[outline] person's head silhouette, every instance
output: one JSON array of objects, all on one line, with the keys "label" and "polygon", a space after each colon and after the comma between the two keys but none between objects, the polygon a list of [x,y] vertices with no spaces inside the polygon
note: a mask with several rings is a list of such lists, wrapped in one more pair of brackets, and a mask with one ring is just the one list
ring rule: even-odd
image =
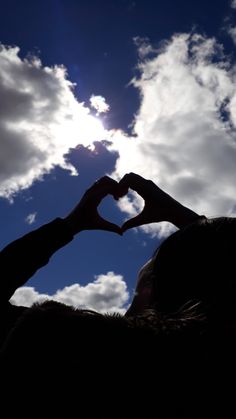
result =
[{"label": "person's head silhouette", "polygon": [[[124,410],[131,417],[144,419],[155,418],[165,411],[165,417],[180,418],[188,417],[193,405],[199,415],[206,403],[212,410],[212,401],[209,397],[209,387],[221,393],[223,380],[219,381],[219,371],[234,371],[235,367],[236,289],[234,277],[234,240],[236,229],[236,220],[232,218],[207,219],[184,206],[157,187],[153,182],[132,173],[127,175],[118,183],[106,176],[97,182],[86,192],[77,206],[63,219],[57,219],[8,245],[0,254],[0,268],[8,280],[0,282],[0,307],[3,321],[0,330],[2,344],[0,354],[0,366],[6,392],[15,397],[26,390],[42,399],[41,381],[37,378],[43,372],[44,377],[43,392],[48,395],[53,389],[62,404],[64,397],[67,407],[74,389],[79,399],[79,407],[86,405],[88,417],[125,417]],[[160,221],[168,221],[180,229],[165,240],[148,263],[141,269],[134,298],[125,315],[106,315],[86,310],[78,310],[56,302],[46,302],[29,308],[12,306],[9,300],[15,289],[24,284],[36,271],[48,262],[53,253],[71,241],[75,235],[84,230],[100,229],[120,234],[131,228]],[[135,190],[144,200],[144,207],[139,215],[127,221],[120,227],[103,219],[98,212],[98,205],[106,195],[111,194],[117,199],[126,194],[129,188]],[[106,415],[104,408],[108,399],[114,405],[119,398],[116,415]],[[104,388],[107,399],[104,403]]]},{"label": "person's head silhouette", "polygon": [[177,311],[186,304],[199,302],[210,317],[217,316],[222,320],[236,320],[236,282],[234,277],[235,261],[234,255],[236,231],[236,219],[228,217],[213,218],[199,217],[199,219],[174,233],[164,241],[147,264],[141,271],[134,299],[128,313],[133,314],[141,311],[144,307],[149,305],[162,312],[168,313]]}]

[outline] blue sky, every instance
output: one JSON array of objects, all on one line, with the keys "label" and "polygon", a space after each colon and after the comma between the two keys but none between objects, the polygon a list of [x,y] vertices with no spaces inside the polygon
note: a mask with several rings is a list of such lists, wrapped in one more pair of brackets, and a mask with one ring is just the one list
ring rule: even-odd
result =
[{"label": "blue sky", "polygon": [[[23,1],[1,1],[0,39],[0,186],[1,242],[2,248],[11,241],[55,218],[65,216],[79,200],[84,192],[96,179],[107,174],[119,180],[126,172],[133,171],[151,179],[177,199],[194,210],[212,216],[235,215],[236,178],[235,174],[236,152],[236,80],[235,59],[236,29],[236,1],[218,0],[172,0],[164,2],[157,0],[79,1],[71,0]],[[107,232],[82,232],[74,241],[54,255],[49,264],[38,272],[12,299],[15,304],[30,304],[38,298],[45,298],[49,296],[71,304],[93,308],[100,311],[115,310],[123,312],[130,302],[138,271],[151,255],[160,242],[172,231],[172,226],[164,223],[128,232],[122,238]],[[119,225],[141,209],[143,203],[138,196],[131,193],[118,204],[111,198],[106,198],[100,208],[102,214]]]}]

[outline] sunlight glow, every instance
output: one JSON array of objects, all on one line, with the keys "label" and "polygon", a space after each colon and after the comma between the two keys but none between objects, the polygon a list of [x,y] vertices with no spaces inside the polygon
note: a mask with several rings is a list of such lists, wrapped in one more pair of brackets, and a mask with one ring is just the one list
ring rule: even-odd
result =
[{"label": "sunlight glow", "polygon": [[[91,109],[83,102],[79,102],[74,91],[76,84],[71,82],[68,78],[65,66],[44,67],[39,58],[35,57],[22,59],[19,55],[20,48],[0,45],[0,96],[5,107],[0,107],[0,141],[1,145],[0,162],[0,195],[9,198],[18,191],[30,187],[36,179],[41,179],[44,174],[48,173],[57,166],[69,171],[73,176],[78,174],[76,169],[69,161],[67,157],[70,150],[80,145],[94,149],[94,142],[98,142],[106,139],[107,133],[102,123],[97,117],[99,113],[107,111],[109,107],[102,96],[92,96]],[[94,108],[98,114],[93,116]]]},{"label": "sunlight glow", "polygon": [[92,116],[92,115],[88,115],[86,116],[80,120],[79,125],[80,130],[81,128],[81,133],[83,137],[85,142],[91,144],[91,142],[104,140],[106,137],[106,131],[102,123],[98,118]]},{"label": "sunlight glow", "polygon": [[109,111],[110,107],[106,102],[104,97],[100,96],[91,95],[90,101],[91,107],[92,107],[97,110],[97,114],[95,115],[99,115],[101,113],[105,113]]},{"label": "sunlight glow", "polygon": [[57,130],[56,134],[58,142],[63,147],[75,148],[76,146],[81,144],[86,147],[90,146],[93,151],[94,148],[93,143],[97,141],[101,141],[107,138],[107,132],[104,127],[100,119],[91,115],[89,109],[77,103],[76,102],[74,107],[70,109],[70,113],[65,119],[64,114],[61,122],[55,127],[53,127]]}]

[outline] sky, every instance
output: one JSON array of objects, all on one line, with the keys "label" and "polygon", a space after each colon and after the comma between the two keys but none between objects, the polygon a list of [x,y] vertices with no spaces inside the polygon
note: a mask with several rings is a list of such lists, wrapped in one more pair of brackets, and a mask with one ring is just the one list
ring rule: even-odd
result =
[{"label": "sky", "polygon": [[[118,180],[131,171],[152,180],[175,198],[198,213],[213,217],[236,214],[236,0],[230,0],[92,0],[7,0],[1,0],[0,32],[0,191],[1,247],[58,217],[65,217],[79,201],[88,187],[105,174]],[[13,304],[31,305],[34,301],[51,298],[78,307],[88,308],[103,312],[125,312],[133,296],[138,271],[164,239],[175,230],[169,223],[157,223],[129,231],[121,237],[112,233],[100,231],[84,231],[52,257],[48,265],[37,272],[27,284],[17,290],[11,300]],[[109,197],[105,198],[98,210],[103,216],[119,225],[142,209],[143,200],[131,190],[128,195],[118,202]]]}]

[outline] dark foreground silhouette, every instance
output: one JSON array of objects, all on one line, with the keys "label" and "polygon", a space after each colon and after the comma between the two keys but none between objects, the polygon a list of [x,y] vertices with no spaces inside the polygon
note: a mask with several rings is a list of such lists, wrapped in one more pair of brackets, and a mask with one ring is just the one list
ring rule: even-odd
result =
[{"label": "dark foreground silhouette", "polygon": [[[1,309],[1,324],[0,329],[1,349],[0,353],[2,408],[32,417],[42,414],[55,417],[65,411],[66,417],[93,418],[159,418],[226,417],[234,417],[236,412],[234,391],[235,363],[236,295],[234,269],[236,220],[231,218],[208,219],[183,206],[151,182],[135,174],[128,174],[118,183],[106,176],[92,186],[72,212],[65,219],[58,218],[10,244],[0,253],[1,281],[0,287]],[[9,301],[15,290],[26,282],[38,269],[47,264],[52,254],[71,241],[76,233],[89,229],[102,229],[121,234],[130,228],[149,223],[162,221],[172,222],[179,230],[166,239],[150,260],[140,271],[134,298],[126,314],[103,315],[89,310],[80,310],[52,301],[34,305],[30,308],[13,306]],[[145,204],[141,214],[125,223],[121,228],[101,218],[97,210],[98,205],[107,194],[111,194],[117,199],[127,193],[128,188],[135,190],[143,197]],[[28,405],[33,405],[33,410],[28,411]]]}]

